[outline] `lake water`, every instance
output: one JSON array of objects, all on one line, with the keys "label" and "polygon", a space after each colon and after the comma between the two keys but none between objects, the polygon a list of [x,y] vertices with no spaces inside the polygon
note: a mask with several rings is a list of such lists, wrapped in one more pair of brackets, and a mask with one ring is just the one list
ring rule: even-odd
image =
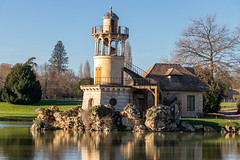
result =
[{"label": "lake water", "polygon": [[12,160],[25,159],[41,159],[61,160],[65,159],[70,160],[76,159],[85,160],[134,160],[132,159],[141,160],[190,160],[240,160],[240,136],[236,135],[222,135],[218,133],[211,134],[179,133],[143,133],[121,132],[113,132],[109,133],[101,132],[91,132],[80,133],[65,131],[57,131],[42,133],[30,133],[30,123],[0,122],[0,159],[8,159]]}]

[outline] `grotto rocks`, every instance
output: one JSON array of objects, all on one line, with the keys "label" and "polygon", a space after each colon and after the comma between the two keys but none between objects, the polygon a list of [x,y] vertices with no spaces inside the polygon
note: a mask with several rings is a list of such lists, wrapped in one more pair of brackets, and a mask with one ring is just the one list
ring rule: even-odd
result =
[{"label": "grotto rocks", "polygon": [[143,129],[144,131],[145,129],[145,127],[142,127],[143,123],[140,114],[139,110],[133,105],[132,104],[129,104],[125,107],[124,107],[123,111],[121,113],[122,117],[121,122],[122,122],[122,126],[126,127],[126,130],[133,130],[134,128],[134,131],[139,131]]},{"label": "grotto rocks", "polygon": [[[48,108],[40,108],[36,110],[38,114],[31,128],[32,131],[40,131],[61,129],[66,130],[72,130],[81,131],[85,130],[94,131],[101,131],[124,130],[138,132],[143,132],[147,131],[156,132],[170,132],[177,131],[200,132],[216,132],[213,128],[207,126],[199,125],[192,125],[186,121],[182,121],[180,124],[178,118],[172,116],[170,112],[170,108],[162,105],[158,106],[154,106],[146,110],[145,116],[141,115],[138,109],[132,104],[128,104],[121,113],[113,108],[109,105],[100,105],[92,107],[90,110],[84,110],[79,106],[63,111],[59,111],[59,108],[56,106],[52,106]],[[233,126],[227,125],[222,129],[222,133],[233,133],[237,132],[237,128]]]},{"label": "grotto rocks", "polygon": [[147,108],[146,114],[146,118],[145,125],[149,131],[177,131],[177,125],[175,120],[174,117],[171,116],[170,109],[168,106],[160,105],[162,106],[154,106],[148,109]]},{"label": "grotto rocks", "polygon": [[31,130],[36,131],[52,130],[61,129],[66,129],[73,128],[75,122],[76,114],[77,116],[81,107],[79,106],[60,112],[58,107],[56,106],[52,106],[49,108],[40,108],[35,111],[36,112],[38,113],[37,118],[33,121],[34,123],[31,128]]},{"label": "grotto rocks", "polygon": [[88,130],[93,131],[109,131],[114,129],[115,127],[115,119],[114,121],[115,110],[109,105],[98,105],[93,107],[89,110],[89,114],[88,119],[89,123]]},{"label": "grotto rocks", "polygon": [[238,131],[237,127],[236,127],[233,125],[227,125],[221,129],[221,133],[223,134],[230,133],[237,133]]},{"label": "grotto rocks", "polygon": [[187,122],[185,121],[184,120],[181,124],[185,131],[195,132],[195,128]]}]

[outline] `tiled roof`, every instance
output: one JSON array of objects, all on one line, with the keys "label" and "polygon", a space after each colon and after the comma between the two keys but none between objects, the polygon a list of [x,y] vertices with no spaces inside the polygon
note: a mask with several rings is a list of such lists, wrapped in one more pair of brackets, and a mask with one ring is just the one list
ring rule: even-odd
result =
[{"label": "tiled roof", "polygon": [[[160,88],[164,91],[205,91],[208,89],[206,84],[199,79],[195,74],[191,72],[187,69],[183,67],[179,64],[169,64],[157,63],[155,64],[147,70],[144,77],[147,78],[153,79],[157,81],[158,81]],[[169,74],[170,76],[175,75],[179,76],[179,83],[173,83],[168,79]]]},{"label": "tiled roof", "polygon": [[167,76],[173,76],[174,75],[179,76],[184,75],[176,69],[172,68],[170,68],[170,70],[169,68],[165,74]]}]

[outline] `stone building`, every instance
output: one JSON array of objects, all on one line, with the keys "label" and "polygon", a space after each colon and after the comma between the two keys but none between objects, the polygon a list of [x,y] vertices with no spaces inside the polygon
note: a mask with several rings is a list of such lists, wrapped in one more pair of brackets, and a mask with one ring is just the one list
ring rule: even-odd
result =
[{"label": "stone building", "polygon": [[[207,86],[200,80],[196,76],[191,68],[185,68],[178,64],[155,64],[146,71],[146,72],[135,66],[124,61],[125,46],[125,42],[129,35],[129,30],[127,27],[119,26],[118,23],[119,17],[113,12],[111,7],[110,10],[103,18],[103,25],[98,27],[93,27],[92,32],[92,36],[95,41],[94,70],[94,85],[84,85],[80,87],[84,91],[83,102],[83,109],[88,109],[95,105],[104,104],[102,105],[108,104],[112,105],[115,109],[120,111],[129,103],[136,105],[140,111],[145,112],[146,109],[152,106],[156,106],[160,104],[166,105],[171,107],[173,111],[178,112],[181,116],[188,117],[198,116],[202,114],[203,99],[202,92],[207,90]],[[128,74],[131,78],[126,80],[124,74]]]}]

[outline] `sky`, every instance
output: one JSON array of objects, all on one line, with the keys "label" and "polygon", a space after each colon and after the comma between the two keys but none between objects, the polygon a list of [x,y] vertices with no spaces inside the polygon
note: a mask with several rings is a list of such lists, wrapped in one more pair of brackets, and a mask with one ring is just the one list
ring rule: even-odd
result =
[{"label": "sky", "polygon": [[36,57],[35,62],[40,65],[48,61],[57,42],[61,40],[65,47],[69,61],[68,68],[77,73],[79,68],[80,63],[84,64],[88,59],[92,69],[95,43],[91,35],[92,27],[102,25],[102,17],[109,11],[109,7],[112,6],[113,12],[117,14],[119,18],[119,25],[129,27],[129,41],[132,51],[133,64],[145,70],[151,67],[154,63],[158,63],[161,58],[169,57],[169,54],[174,51],[176,41],[181,37],[181,33],[190,25],[192,19],[204,18],[208,15],[216,15],[216,22],[220,25],[227,25],[231,30],[240,25],[240,0],[147,0],[55,0],[0,0],[0,63],[6,63],[10,64],[23,63],[32,57]]}]

